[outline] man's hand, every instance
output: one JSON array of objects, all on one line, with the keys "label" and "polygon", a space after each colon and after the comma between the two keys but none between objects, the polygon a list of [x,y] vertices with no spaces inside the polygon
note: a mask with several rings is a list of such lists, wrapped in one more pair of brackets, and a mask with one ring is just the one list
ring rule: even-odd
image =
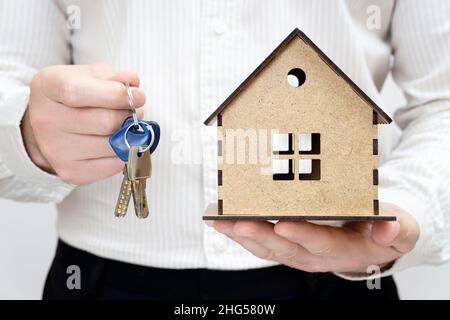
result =
[{"label": "man's hand", "polygon": [[220,221],[208,222],[208,224],[237,242],[258,257],[269,260],[273,260],[291,267],[310,272],[366,273],[369,265],[377,265],[382,268],[390,264],[401,256],[414,248],[419,236],[419,226],[412,216],[398,207],[388,204],[381,204],[380,208],[382,212],[397,216],[397,221],[357,222],[349,223],[342,227],[335,227],[315,224],[307,222],[279,222],[275,225],[268,222],[244,221]]},{"label": "man's hand", "polygon": [[129,82],[133,93],[139,118],[143,117],[144,94],[139,88],[139,78],[135,73],[127,72],[114,73],[109,65],[99,64],[91,65],[57,66],[48,67],[39,72],[31,82],[31,94],[29,104],[21,126],[25,146],[32,161],[43,170],[56,174],[67,182],[79,185],[92,183],[109,177],[123,170],[123,164],[115,155],[108,141],[109,137],[122,123],[126,117],[130,115],[126,89],[123,83]]}]

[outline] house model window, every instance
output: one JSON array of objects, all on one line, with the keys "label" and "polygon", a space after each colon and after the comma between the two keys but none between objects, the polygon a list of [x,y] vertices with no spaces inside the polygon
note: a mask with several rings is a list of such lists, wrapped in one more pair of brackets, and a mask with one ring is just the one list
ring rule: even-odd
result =
[{"label": "house model window", "polygon": [[299,180],[320,180],[320,159],[300,159],[299,162]]},{"label": "house model window", "polygon": [[294,180],[294,160],[292,159],[273,159],[272,163],[273,177],[274,180]]},{"label": "house model window", "polygon": [[299,154],[320,154],[320,133],[303,133],[299,135]]},{"label": "house model window", "polygon": [[[295,166],[298,166],[298,180],[320,180],[321,174],[321,163],[319,158],[305,158],[301,155],[320,155],[320,133],[301,133],[297,135],[298,139],[298,143],[294,143],[295,135],[292,133],[281,134],[277,133],[272,135],[272,149],[274,155],[291,155],[287,158],[274,158],[272,161],[273,180],[295,180]],[[295,145],[298,149],[294,150]]]},{"label": "house model window", "polygon": [[[320,155],[320,133],[303,133],[299,135],[299,155]],[[299,159],[299,180],[320,180],[321,174],[321,166],[320,159]]]},{"label": "house model window", "polygon": [[288,133],[276,133],[272,135],[272,146],[273,154],[283,155],[290,154],[294,154],[293,135],[294,134]]}]

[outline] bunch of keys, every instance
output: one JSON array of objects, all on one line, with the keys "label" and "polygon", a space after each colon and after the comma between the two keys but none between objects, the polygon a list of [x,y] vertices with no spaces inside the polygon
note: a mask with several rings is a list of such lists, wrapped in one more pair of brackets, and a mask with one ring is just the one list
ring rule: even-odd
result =
[{"label": "bunch of keys", "polygon": [[134,101],[130,87],[128,83],[125,84],[127,91],[129,104],[132,112],[132,117],[127,118],[119,129],[110,137],[109,141],[112,148],[116,154],[125,164],[123,172],[123,178],[120,191],[115,210],[115,217],[123,217],[126,215],[131,197],[133,198],[135,212],[137,217],[142,219],[148,217],[149,211],[146,193],[146,180],[150,177],[152,172],[151,155],[158,145],[160,136],[160,127],[155,121],[139,121],[136,114]]}]

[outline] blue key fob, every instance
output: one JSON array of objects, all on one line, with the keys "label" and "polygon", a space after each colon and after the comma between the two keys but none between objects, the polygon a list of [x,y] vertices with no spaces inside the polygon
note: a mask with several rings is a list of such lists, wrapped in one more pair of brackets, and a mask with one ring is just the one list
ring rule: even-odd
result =
[{"label": "blue key fob", "polygon": [[133,117],[128,117],[117,131],[109,138],[109,142],[116,155],[124,162],[128,161],[129,146],[142,146],[151,144],[150,153],[153,153],[158,145],[160,138],[160,127],[156,121],[141,121],[139,122],[141,129],[139,130],[134,127]]}]

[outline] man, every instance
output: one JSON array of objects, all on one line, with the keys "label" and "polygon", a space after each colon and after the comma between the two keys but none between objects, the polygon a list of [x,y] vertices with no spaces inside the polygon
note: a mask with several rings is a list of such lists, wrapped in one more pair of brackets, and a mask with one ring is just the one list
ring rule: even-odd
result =
[{"label": "man", "polygon": [[[113,1],[50,1],[30,2],[1,0],[0,5],[0,82],[1,196],[15,200],[57,203],[59,246],[44,289],[44,298],[343,298],[398,298],[391,274],[416,264],[441,262],[448,258],[450,167],[447,160],[450,155],[450,31],[446,14],[450,8],[446,0],[312,1]],[[354,223],[341,228],[301,222],[217,222],[207,227],[201,220],[205,205],[216,199],[215,130],[202,125],[202,121],[263,59],[295,27],[299,27],[376,102],[381,104],[379,91],[390,68],[391,52],[393,56],[392,74],[408,99],[407,107],[395,111],[394,119],[403,131],[399,143],[389,150],[387,129],[381,129],[380,202],[382,212],[398,216],[398,222]],[[153,158],[153,175],[149,181],[150,219],[141,222],[133,216],[118,220],[113,215],[123,164],[109,147],[108,138],[129,114],[124,82],[131,83],[140,118],[157,120],[162,128],[161,142]],[[380,290],[368,290],[364,282],[343,280],[368,278],[372,266],[378,266],[384,276]],[[82,271],[81,290],[69,290],[66,285],[68,265],[78,265]]]}]

